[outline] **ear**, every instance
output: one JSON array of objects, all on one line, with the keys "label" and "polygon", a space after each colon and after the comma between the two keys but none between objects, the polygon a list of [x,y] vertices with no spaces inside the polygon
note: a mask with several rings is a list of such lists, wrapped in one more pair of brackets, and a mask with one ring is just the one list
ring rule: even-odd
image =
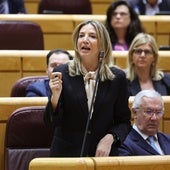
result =
[{"label": "ear", "polygon": [[131,111],[133,115],[134,120],[135,119],[137,114],[137,112],[135,108],[132,108]]},{"label": "ear", "polygon": [[133,108],[131,109],[133,114],[137,113],[136,112],[135,108]]},{"label": "ear", "polygon": [[46,74],[48,74],[48,65],[46,68]]}]

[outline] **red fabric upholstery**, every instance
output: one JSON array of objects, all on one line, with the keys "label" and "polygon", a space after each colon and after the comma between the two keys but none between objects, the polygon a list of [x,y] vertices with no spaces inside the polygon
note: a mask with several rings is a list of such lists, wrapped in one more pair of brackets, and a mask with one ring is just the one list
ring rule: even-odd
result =
[{"label": "red fabric upholstery", "polygon": [[29,21],[0,21],[0,43],[1,41],[0,49],[3,50],[44,50],[44,44],[43,33],[40,26],[36,23]]},{"label": "red fabric upholstery", "polygon": [[48,76],[27,76],[29,77],[24,77],[18,80],[13,86],[11,90],[11,92],[10,96],[13,97],[25,97],[26,95],[26,88],[29,84],[34,82],[43,80],[44,79],[48,79]]},{"label": "red fabric upholstery", "polygon": [[72,1],[64,0],[41,0],[39,4],[38,11],[39,14],[47,13],[51,13],[66,14],[92,14],[92,10],[90,0],[70,0]]},{"label": "red fabric upholstery", "polygon": [[43,121],[43,114],[45,107],[46,106],[33,106],[31,107],[24,107],[16,110],[12,113],[7,122],[6,132],[5,137],[5,170],[28,170],[29,163],[33,158],[40,157],[48,157],[49,155],[49,150],[51,143],[53,135],[53,129],[46,126]]}]

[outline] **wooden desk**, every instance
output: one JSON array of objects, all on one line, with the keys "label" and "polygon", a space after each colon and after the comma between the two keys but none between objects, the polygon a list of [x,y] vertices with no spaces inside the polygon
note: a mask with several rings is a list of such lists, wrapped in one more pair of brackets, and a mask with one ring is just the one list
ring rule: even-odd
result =
[{"label": "wooden desk", "polygon": [[170,157],[169,155],[163,156],[158,155],[156,156],[152,155],[154,156],[133,156],[109,157],[106,158],[102,157],[96,157],[92,158],[94,162],[95,168],[95,170],[113,170],[111,169],[118,170],[145,170],[143,169],[151,170],[155,169],[160,170],[163,168],[164,170],[168,170],[169,167],[170,169]]},{"label": "wooden desk", "polygon": [[163,170],[169,170],[170,166],[170,156],[168,155],[163,156],[157,155],[159,156],[130,156],[103,157],[94,157],[84,158],[86,157],[78,158],[36,158],[31,161],[29,165],[29,170],[39,170],[43,169],[54,170],[105,170],[137,170],[141,170],[145,169],[152,170],[154,169],[159,170],[165,169]]},{"label": "wooden desk", "polygon": [[93,160],[89,157],[84,157],[80,158],[56,158],[42,158],[44,159],[37,158],[33,159],[30,164],[29,169],[30,170],[39,170],[43,169],[54,170],[94,170],[94,165]]}]

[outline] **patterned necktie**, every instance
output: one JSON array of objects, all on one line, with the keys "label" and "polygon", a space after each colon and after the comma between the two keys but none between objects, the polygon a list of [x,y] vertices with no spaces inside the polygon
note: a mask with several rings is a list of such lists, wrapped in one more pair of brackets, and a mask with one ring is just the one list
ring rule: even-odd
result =
[{"label": "patterned necktie", "polygon": [[159,153],[159,151],[155,144],[155,137],[153,136],[149,136],[147,139],[150,145]]}]

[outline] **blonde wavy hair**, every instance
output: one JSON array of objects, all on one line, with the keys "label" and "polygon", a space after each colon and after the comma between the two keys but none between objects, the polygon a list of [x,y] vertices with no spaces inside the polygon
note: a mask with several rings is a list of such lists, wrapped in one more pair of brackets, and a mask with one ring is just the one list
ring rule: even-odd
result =
[{"label": "blonde wavy hair", "polygon": [[68,65],[69,69],[69,75],[71,76],[82,75],[83,73],[82,67],[81,64],[81,58],[78,49],[77,42],[79,37],[79,33],[82,27],[86,25],[90,24],[95,28],[97,36],[99,47],[99,51],[104,51],[104,55],[101,67],[100,74],[99,72],[101,81],[109,80],[113,80],[115,76],[112,72],[110,68],[112,65],[113,67],[112,56],[112,48],[109,35],[104,25],[98,21],[96,20],[86,20],[88,21],[84,21],[78,25],[75,29],[73,33],[73,39],[75,54],[75,56],[72,61],[70,61]]},{"label": "blonde wavy hair", "polygon": [[154,63],[151,64],[150,73],[150,77],[151,75],[152,80],[160,80],[164,76],[163,72],[158,70],[157,68],[159,55],[158,52],[158,47],[156,42],[154,38],[154,37],[149,34],[145,33],[140,33],[136,35],[131,44],[129,48],[128,57],[128,66],[126,76],[130,81],[133,81],[137,76],[136,72],[135,71],[135,66],[133,62],[133,55],[134,49],[141,45],[148,43],[152,49],[154,57]]}]

